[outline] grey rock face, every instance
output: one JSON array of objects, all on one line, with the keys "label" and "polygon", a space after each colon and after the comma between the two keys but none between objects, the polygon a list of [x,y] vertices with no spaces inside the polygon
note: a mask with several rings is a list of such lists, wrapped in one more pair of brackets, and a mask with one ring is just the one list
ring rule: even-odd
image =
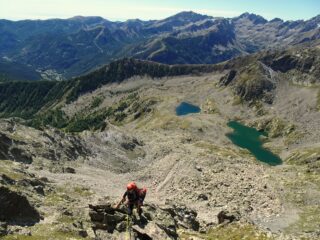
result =
[{"label": "grey rock face", "polygon": [[228,74],[221,78],[220,83],[220,85],[222,85],[226,86],[230,84],[235,77],[237,73],[237,71],[232,69]]},{"label": "grey rock face", "polygon": [[32,158],[30,154],[25,150],[20,148],[15,144],[19,144],[19,142],[17,141],[15,141],[9,137],[4,133],[0,133],[0,159],[11,159],[19,162],[30,163],[32,162]]},{"label": "grey rock face", "polygon": [[49,128],[43,131],[21,125],[10,120],[2,120],[0,123],[0,159],[6,159],[29,164],[32,163],[34,158],[43,158],[54,161],[72,161],[77,159],[80,157],[86,157],[90,151],[85,146],[80,138],[71,134],[66,134],[61,131],[51,128]]},{"label": "grey rock face", "polygon": [[89,205],[90,210],[89,214],[95,231],[100,230],[104,230],[113,235],[120,235],[126,231],[128,231],[128,221],[132,224],[132,231],[136,237],[135,239],[177,239],[178,235],[177,232],[177,228],[181,227],[185,229],[199,230],[199,223],[196,218],[197,214],[195,211],[189,209],[183,205],[164,206],[162,207],[151,204],[146,204],[143,208],[143,214],[140,218],[132,217],[132,220],[128,220],[126,212],[125,206],[119,209],[114,209],[111,203],[105,203],[107,204],[95,205]]},{"label": "grey rock face", "polygon": [[36,209],[31,205],[26,197],[19,194],[10,190],[6,187],[0,186],[0,220],[16,224],[17,225],[32,225],[40,221],[40,215]]}]

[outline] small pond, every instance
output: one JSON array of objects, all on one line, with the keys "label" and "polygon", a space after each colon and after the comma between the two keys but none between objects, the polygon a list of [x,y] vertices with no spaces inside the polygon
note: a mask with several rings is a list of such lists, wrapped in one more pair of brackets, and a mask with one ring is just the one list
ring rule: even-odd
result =
[{"label": "small pond", "polygon": [[176,107],[176,114],[179,116],[185,115],[193,113],[198,113],[202,110],[199,107],[186,102],[182,102],[179,106]]},{"label": "small pond", "polygon": [[236,121],[229,121],[227,125],[234,130],[226,135],[235,145],[240,147],[248,149],[258,160],[273,166],[278,165],[282,163],[282,161],[279,156],[266,149],[262,147],[263,142],[260,136],[267,136],[267,134],[263,132],[259,132],[254,128],[247,127]]}]

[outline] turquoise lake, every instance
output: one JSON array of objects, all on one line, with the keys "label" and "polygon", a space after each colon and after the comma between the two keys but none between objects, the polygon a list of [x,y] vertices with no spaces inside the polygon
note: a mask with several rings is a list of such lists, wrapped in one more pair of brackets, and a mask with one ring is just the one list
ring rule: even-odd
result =
[{"label": "turquoise lake", "polygon": [[267,134],[263,132],[259,132],[254,128],[247,127],[236,121],[230,121],[227,125],[234,131],[225,135],[236,145],[242,148],[248,149],[256,158],[258,160],[273,166],[278,165],[283,163],[279,156],[266,149],[262,145],[263,143],[260,136],[267,136]]},{"label": "turquoise lake", "polygon": [[186,102],[182,102],[179,106],[176,107],[176,114],[179,116],[185,115],[193,113],[198,113],[202,110],[199,107]]}]

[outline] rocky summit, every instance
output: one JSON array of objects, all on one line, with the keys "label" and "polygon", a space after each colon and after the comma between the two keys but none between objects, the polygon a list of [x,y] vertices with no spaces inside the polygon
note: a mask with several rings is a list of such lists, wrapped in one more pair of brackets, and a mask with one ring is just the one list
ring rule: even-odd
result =
[{"label": "rocky summit", "polygon": [[[291,240],[320,238],[320,67],[319,16],[306,21],[284,21],[277,18],[269,21],[260,16],[246,13],[232,19],[216,18],[191,12],[183,12],[165,19],[154,21],[131,20],[124,22],[111,22],[99,17],[76,17],[64,20],[55,19],[43,21],[0,21],[0,54],[6,62],[6,71],[10,70],[9,65],[19,62],[22,75],[10,75],[15,81],[7,76],[0,84],[0,238],[5,240],[18,239],[128,239],[133,240],[166,239],[205,240],[210,239]],[[146,188],[147,192],[139,215],[136,206],[130,215],[127,205],[123,203],[117,206],[126,190],[128,183],[133,181],[140,188]],[[238,144],[227,136],[241,134],[229,127],[231,121],[242,128],[246,143]],[[275,164],[268,164],[270,154],[280,160]],[[26,81],[28,77],[47,79],[40,81]],[[176,109],[182,107],[184,115],[179,115]],[[262,151],[269,154],[255,158]]]}]

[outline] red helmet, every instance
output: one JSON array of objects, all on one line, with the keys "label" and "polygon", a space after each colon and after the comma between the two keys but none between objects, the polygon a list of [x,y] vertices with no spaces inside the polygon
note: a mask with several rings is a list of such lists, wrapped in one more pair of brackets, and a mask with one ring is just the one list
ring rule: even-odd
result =
[{"label": "red helmet", "polygon": [[135,183],[133,182],[129,182],[131,183],[127,184],[127,190],[137,189],[137,187]]}]

